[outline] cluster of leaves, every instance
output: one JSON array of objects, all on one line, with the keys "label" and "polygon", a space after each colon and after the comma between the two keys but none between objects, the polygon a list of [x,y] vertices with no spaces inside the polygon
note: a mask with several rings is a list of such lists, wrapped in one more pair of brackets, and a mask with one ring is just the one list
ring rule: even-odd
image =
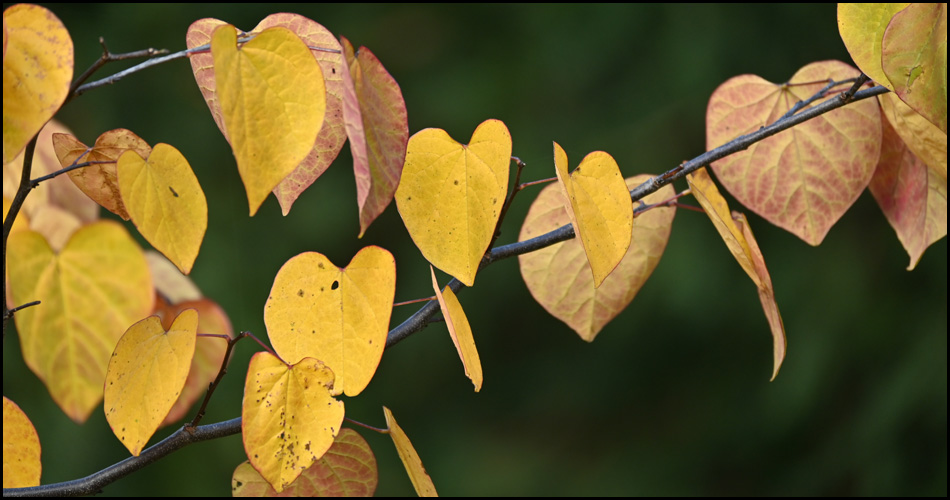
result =
[{"label": "cluster of leaves", "polygon": [[[425,129],[409,137],[406,108],[398,85],[371,52],[294,13],[270,15],[247,33],[217,19],[196,20],[185,35],[188,50],[142,64],[188,56],[197,82],[217,125],[232,148],[252,217],[271,191],[287,215],[296,199],[329,167],[348,139],[354,161],[361,236],[393,199],[413,242],[432,265],[456,278],[443,289],[432,269],[433,300],[400,328],[389,330],[396,284],[394,256],[378,246],[365,247],[342,269],[315,251],[294,256],[278,271],[263,312],[271,347],[253,357],[248,367],[241,418],[235,420],[249,460],[234,471],[234,494],[373,494],[376,481],[375,457],[358,433],[341,427],[346,413],[339,395],[358,396],[370,383],[386,347],[426,325],[438,308],[476,392],[484,382],[472,330],[455,293],[494,260],[518,254],[525,285],[541,305],[589,342],[632,301],[663,255],[680,197],[694,195],[757,288],[774,340],[773,380],[785,356],[785,333],[768,270],[744,214],[731,211],[704,166],[710,166],[721,184],[751,211],[816,246],[865,189],[870,189],[915,264],[927,246],[946,235],[946,5],[840,6],[841,35],[861,71],[835,60],[809,64],[781,85],[748,74],[728,80],[711,95],[707,115],[707,153],[656,177],[644,174],[626,178],[608,152],[590,152],[571,173],[567,153],[554,142],[554,181],[533,202],[516,244],[495,248],[499,226],[516,193],[533,183],[519,184],[522,162],[512,156],[512,136],[502,121],[486,119],[463,145],[440,129]],[[7,284],[4,321],[15,316],[25,360],[65,413],[83,423],[102,399],[111,429],[133,456],[140,456],[158,427],[178,421],[212,383],[197,416],[181,432],[195,435],[206,404],[225,371],[232,345],[250,333],[234,334],[225,313],[187,280],[207,228],[207,202],[189,163],[173,145],[148,143],[127,129],[105,131],[90,148],[51,119],[66,102],[97,84],[83,84],[92,71],[73,81],[73,48],[67,29],[46,8],[18,4],[4,11],[4,267]],[[26,415],[4,397],[4,487],[30,487],[40,483],[40,442]],[[436,493],[411,443],[384,406],[387,429],[419,494]],[[119,223],[99,220],[98,205],[131,222],[159,253],[143,251]],[[685,177],[690,188],[677,194],[670,182]],[[512,191],[509,176],[513,159],[518,167]],[[861,91],[869,78],[880,86]]]}]

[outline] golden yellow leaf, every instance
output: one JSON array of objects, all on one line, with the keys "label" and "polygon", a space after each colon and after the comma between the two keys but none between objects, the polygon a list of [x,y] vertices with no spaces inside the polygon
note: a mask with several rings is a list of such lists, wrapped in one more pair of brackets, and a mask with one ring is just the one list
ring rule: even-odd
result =
[{"label": "golden yellow leaf", "polygon": [[475,392],[479,392],[483,381],[483,375],[480,360],[469,323],[462,307],[453,291],[447,285],[441,293],[433,269],[430,265],[433,288],[440,305],[441,310],[451,337],[460,357],[466,374],[472,381],[475,387]]},{"label": "golden yellow leaf", "polygon": [[468,286],[472,286],[480,262],[491,241],[507,191],[509,168],[512,144],[510,134],[503,122],[491,119],[484,122],[477,127],[468,145],[461,144],[452,139],[444,130],[431,128],[418,132],[410,138],[401,180],[395,195],[398,210],[411,237],[425,258],[436,267],[455,277]]},{"label": "golden yellow leaf", "polygon": [[3,70],[3,164],[11,162],[57,111],[67,96],[73,73],[73,46],[69,33],[59,19],[47,9],[38,5],[18,4],[4,10],[3,19],[7,37],[4,45]]},{"label": "golden yellow leaf", "polygon": [[947,134],[939,130],[935,125],[915,111],[893,94],[889,93],[878,96],[883,114],[911,152],[921,160],[941,178],[946,182],[947,176]]},{"label": "golden yellow leaf", "polygon": [[288,260],[277,274],[265,307],[264,320],[274,350],[287,362],[294,363],[306,357],[321,359],[336,375],[336,387],[349,396],[356,396],[368,385],[380,361],[387,338],[395,288],[395,263],[392,255],[381,247],[369,246],[357,253],[346,268],[337,268],[323,254],[307,251]]},{"label": "golden yellow leaf", "polygon": [[909,3],[839,3],[837,7],[837,18],[839,33],[854,62],[861,71],[877,84],[882,85],[893,91],[894,87],[885,75],[881,62],[882,42],[885,30],[894,14],[906,7]]},{"label": "golden yellow leaf", "polygon": [[42,468],[41,459],[41,445],[35,428],[25,413],[13,402],[4,396],[3,401],[3,488],[16,488],[38,486],[40,482]]},{"label": "golden yellow leaf", "polygon": [[568,176],[568,159],[565,151],[555,141],[554,146],[554,160],[557,176],[567,201],[565,205],[576,235],[582,242],[589,262],[596,289],[620,262],[626,253],[631,241],[633,219],[630,195],[617,164],[609,154],[599,151],[588,154],[574,171]]},{"label": "golden yellow leaf", "polygon": [[173,406],[183,389],[195,351],[198,322],[198,312],[193,309],[187,309],[178,316],[166,333],[158,316],[151,316],[132,325],[118,342],[109,363],[104,390],[105,415],[113,432],[133,456],[138,456]]},{"label": "golden yellow leaf", "polygon": [[727,204],[704,167],[686,176],[693,194],[698,200],[725,242],[730,251],[756,285],[763,308],[770,326],[773,339],[773,372],[771,380],[775,379],[784,359],[786,350],[786,338],[783,323],[775,301],[772,283],[761,252],[752,234],[744,215],[737,212],[730,212]]},{"label": "golden yellow leaf", "polygon": [[132,221],[147,240],[173,262],[185,274],[189,273],[198,254],[207,226],[207,203],[201,187],[188,162],[175,147],[160,142],[152,150],[147,160],[134,151],[126,151],[119,159],[116,165],[121,196]]},{"label": "golden yellow leaf", "polygon": [[334,388],[334,375],[332,370],[320,361],[312,358],[305,358],[291,367],[268,352],[259,352],[252,357],[249,365],[242,408],[242,426],[245,451],[252,465],[277,492],[281,492],[330,448],[339,431],[344,415],[344,403],[333,398],[341,392]]},{"label": "golden yellow leaf", "polygon": [[437,492],[431,479],[424,467],[418,454],[406,434],[398,425],[390,410],[384,406],[383,409],[390,435],[396,447],[398,454],[406,469],[415,490],[420,497],[434,497],[438,496]]},{"label": "golden yellow leaf", "polygon": [[151,148],[141,137],[126,129],[115,129],[104,132],[100,135],[91,149],[70,134],[57,133],[52,135],[52,142],[57,156],[63,169],[75,163],[88,162],[106,162],[91,165],[68,172],[69,179],[87,196],[103,207],[126,220],[130,218],[122,199],[117,178],[116,162],[123,153],[130,150],[135,151],[143,158],[150,156]]},{"label": "golden yellow leaf", "polygon": [[238,48],[236,29],[229,24],[215,28],[211,44],[217,93],[224,123],[248,197],[250,215],[254,215],[268,194],[303,161],[312,149],[322,124],[326,107],[326,92],[322,71],[307,46],[290,30],[280,27],[266,29]]},{"label": "golden yellow leaf", "polygon": [[343,428],[325,454],[306,470],[286,489],[279,495],[248,462],[241,463],[235,470],[232,477],[232,497],[269,497],[282,496],[305,497],[372,497],[378,484],[378,472],[376,459],[368,443],[353,429]]},{"label": "golden yellow leaf", "polygon": [[[871,100],[862,100],[814,118],[754,144],[749,148],[712,163],[712,168],[721,184],[741,203],[773,224],[789,231],[814,247],[820,244],[831,228],[859,197],[870,181],[880,153],[880,110]],[[822,61],[807,65],[796,72],[787,83],[774,84],[754,75],[739,75],[720,85],[710,98],[707,110],[707,149],[712,149],[776,121],[800,101],[811,97],[831,80],[840,81],[858,76],[857,70],[839,61]],[[813,104],[838,96],[833,92]],[[843,84],[838,90],[847,90]]]},{"label": "golden yellow leaf", "polygon": [[[592,342],[604,326],[621,312],[633,299],[658,264],[668,241],[676,208],[672,207],[656,207],[634,218],[631,242],[627,252],[615,270],[595,289],[587,258],[582,243],[576,238],[519,256],[519,264],[522,276],[531,294],[548,312],[568,325],[585,341]],[[519,241],[524,241],[558,228],[570,222],[561,188],[552,184],[543,189],[529,209],[519,236]],[[664,202],[676,193],[671,184],[642,199],[648,204]],[[651,177],[646,173],[626,179],[627,188],[634,188]]]},{"label": "golden yellow leaf", "polygon": [[103,383],[110,356],[119,338],[130,325],[148,315],[152,309],[154,296],[150,274],[141,250],[121,225],[112,221],[101,221],[84,226],[74,233],[60,253],[55,253],[41,235],[33,231],[21,231],[11,235],[8,242],[8,272],[12,302],[18,305],[39,299],[41,304],[18,312],[15,317],[24,359],[32,371],[45,383],[53,398],[69,417],[82,423],[102,398]]}]

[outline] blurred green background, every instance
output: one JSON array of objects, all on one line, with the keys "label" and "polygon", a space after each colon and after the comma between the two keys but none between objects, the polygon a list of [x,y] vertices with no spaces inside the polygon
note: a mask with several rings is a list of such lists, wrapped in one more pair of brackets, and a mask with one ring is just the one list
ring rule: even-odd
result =
[{"label": "blurred green background", "polygon": [[[443,325],[435,324],[386,352],[373,382],[358,398],[345,398],[348,417],[383,427],[382,404],[390,408],[412,440],[442,495],[947,495],[947,238],[928,249],[916,270],[907,273],[908,257],[867,191],[816,249],[749,212],[750,221],[769,265],[788,335],[788,356],[777,380],[769,384],[772,354],[770,334],[754,288],[703,214],[679,211],[665,257],[632,304],[589,345],[535,303],[521,280],[516,259],[500,262],[478,275],[477,286],[460,294],[477,340],[485,375],[483,391],[474,395]],[[100,55],[99,36],[117,53],[152,47],[181,51],[189,24],[213,16],[249,30],[271,12],[297,12],[372,50],[400,84],[407,103],[410,131],[439,126],[464,143],[485,118],[503,119],[512,133],[515,154],[527,162],[524,181],[552,177],[551,141],[556,139],[576,162],[593,149],[611,152],[626,176],[664,171],[705,151],[704,115],[709,94],[729,77],[750,72],[779,83],[809,62],[828,59],[850,60],[837,33],[834,5],[754,6],[708,5],[269,5],[58,5],[50,7],[67,26],[75,43],[77,75]],[[392,204],[360,240],[349,146],[284,218],[272,196],[251,219],[232,154],[214,124],[184,59],[133,75],[111,87],[94,90],[69,104],[57,117],[87,144],[109,128],[128,127],[150,143],[172,143],[189,159],[209,199],[209,229],[192,275],[205,294],[221,303],[236,327],[266,338],[262,309],[278,267],[301,251],[319,251],[342,266],[364,245],[377,244],[393,252],[397,262],[397,302],[431,295],[427,264],[412,244]],[[43,484],[84,477],[128,456],[98,409],[83,427],[68,421],[22,361],[16,334],[5,339],[3,392],[32,417],[43,445]],[[239,436],[187,448],[104,489],[107,495],[227,495],[233,468],[245,459]],[[243,341],[204,423],[238,417],[246,364],[256,347]],[[379,459],[379,495],[415,494],[388,437],[361,430]],[[513,242],[537,187],[516,199],[499,242]],[[417,309],[408,305],[393,312],[393,327]],[[117,63],[96,75],[101,78],[131,64]]]}]

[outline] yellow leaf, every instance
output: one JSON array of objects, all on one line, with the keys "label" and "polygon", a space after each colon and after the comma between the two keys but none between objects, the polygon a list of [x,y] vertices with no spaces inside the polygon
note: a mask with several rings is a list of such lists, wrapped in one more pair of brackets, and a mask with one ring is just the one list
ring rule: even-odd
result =
[{"label": "yellow leaf", "polygon": [[254,215],[266,197],[311,151],[322,124],[326,106],[326,93],[322,71],[307,46],[292,31],[279,27],[267,28],[241,47],[237,47],[237,33],[232,25],[223,25],[214,30],[211,44],[217,93],[224,123],[248,197],[250,215]]},{"label": "yellow leaf", "polygon": [[18,4],[8,8],[2,13],[7,36],[4,46],[3,69],[3,164],[12,161],[57,111],[67,96],[73,73],[73,45],[67,29],[52,12],[41,6],[26,4]]},{"label": "yellow leaf", "polygon": [[188,274],[198,254],[207,226],[207,203],[201,187],[188,162],[177,149],[167,144],[159,143],[152,150],[147,160],[134,151],[126,151],[118,160],[117,169],[120,192],[131,219],[147,241],[177,265],[183,273]]},{"label": "yellow leaf", "polygon": [[64,169],[76,162],[108,162],[91,165],[68,172],[69,179],[87,196],[103,207],[126,220],[130,218],[122,199],[117,178],[116,162],[123,153],[130,150],[135,151],[143,158],[150,156],[151,148],[141,137],[126,129],[114,129],[101,133],[91,150],[72,135],[66,134],[53,134],[52,141],[57,156]]},{"label": "yellow leaf", "polygon": [[166,333],[158,316],[151,316],[132,325],[118,342],[109,363],[104,390],[105,415],[114,433],[133,456],[138,456],[173,406],[183,389],[195,351],[198,322],[198,312],[193,309],[187,309],[178,316]]},{"label": "yellow leaf", "polygon": [[152,309],[154,297],[150,274],[141,250],[121,225],[111,221],[101,221],[84,226],[74,233],[60,253],[55,253],[41,235],[32,231],[21,231],[11,235],[8,242],[8,273],[12,300],[16,305],[40,299],[41,304],[18,312],[15,317],[25,361],[32,371],[45,383],[53,398],[70,418],[82,423],[102,398],[103,383],[110,356],[119,338],[130,325],[146,316]]},{"label": "yellow leaf", "polygon": [[947,176],[947,134],[941,131],[932,123],[907,105],[896,96],[890,93],[878,96],[883,114],[911,152],[921,160],[941,178],[946,182]]},{"label": "yellow leaf", "polygon": [[40,482],[42,468],[41,459],[41,445],[35,428],[25,413],[14,403],[4,396],[3,401],[3,488],[16,488],[38,486]]},{"label": "yellow leaf", "polygon": [[279,495],[248,462],[241,463],[235,470],[232,477],[232,497],[269,497],[282,496],[305,497],[364,497],[373,496],[378,483],[378,472],[376,459],[367,442],[353,429],[343,428],[337,436],[333,444],[319,460],[300,474],[302,475]]},{"label": "yellow leaf", "polygon": [[441,310],[451,337],[465,369],[465,373],[472,381],[475,387],[475,392],[479,392],[483,381],[482,370],[479,357],[469,323],[462,307],[453,291],[447,285],[441,293],[433,269],[430,265],[433,288],[440,305]]},{"label": "yellow leaf", "polygon": [[[11,230],[11,233],[17,231],[29,229],[29,220],[22,210],[15,217]],[[5,196],[3,196],[3,218],[5,220],[11,206],[11,201]]]},{"label": "yellow leaf", "polygon": [[[741,203],[770,222],[792,233],[811,245],[819,245],[831,228],[858,198],[870,181],[880,153],[880,110],[871,100],[863,100],[822,115],[758,142],[747,149],[714,162],[712,168],[721,184]],[[720,85],[710,98],[707,110],[707,149],[712,149],[777,120],[798,102],[811,97],[831,79],[839,81],[858,76],[857,70],[839,61],[822,61],[807,65],[795,73],[788,83],[774,84],[754,75],[739,75]],[[814,104],[837,96],[834,92]],[[838,90],[847,90],[843,84]]]},{"label": "yellow leaf", "polygon": [[391,253],[379,247],[369,245],[356,254],[346,268],[337,268],[324,255],[314,252],[302,253],[288,260],[277,274],[265,307],[264,318],[270,340],[276,352],[290,364],[307,357],[321,359],[336,375],[336,387],[348,396],[356,396],[368,385],[380,361],[387,338],[395,288],[395,263]]},{"label": "yellow leaf", "polygon": [[[587,258],[582,243],[576,238],[519,256],[521,274],[531,294],[548,312],[568,325],[585,341],[591,342],[606,324],[619,314],[633,299],[658,264],[669,238],[676,207],[656,207],[634,218],[631,242],[627,252],[615,270],[595,290]],[[524,241],[558,228],[570,222],[560,187],[552,184],[544,188],[532,204],[521,230],[518,241]],[[648,204],[664,202],[676,193],[671,184],[642,199]],[[643,174],[626,179],[627,188],[634,188],[652,176]]]},{"label": "yellow leaf", "polygon": [[383,409],[390,435],[396,447],[398,454],[406,469],[414,488],[419,496],[424,497],[434,497],[438,496],[433,483],[426,471],[417,452],[403,430],[398,425],[390,410],[384,406]]},{"label": "yellow leaf", "polygon": [[509,168],[512,144],[507,127],[499,120],[487,120],[477,127],[468,146],[456,142],[443,130],[430,128],[418,132],[410,138],[401,180],[395,195],[398,210],[411,237],[426,259],[436,267],[455,277],[468,286],[472,286],[480,262],[491,241],[507,191]]},{"label": "yellow leaf", "polygon": [[186,301],[196,301],[202,298],[202,294],[198,287],[172,263],[160,253],[153,250],[146,250],[144,253],[149,266],[156,292],[166,299],[171,305]]},{"label": "yellow leaf", "polygon": [[854,62],[861,71],[877,84],[882,85],[893,91],[893,86],[885,75],[881,62],[882,42],[885,30],[894,14],[906,7],[909,3],[839,3],[837,7],[837,18],[839,33]]},{"label": "yellow leaf", "polygon": [[330,448],[339,431],[344,415],[344,404],[332,397],[340,392],[334,389],[334,375],[331,369],[313,358],[306,358],[291,367],[268,352],[259,352],[252,357],[248,370],[242,409],[242,426],[245,451],[252,465],[277,492],[281,492]]},{"label": "yellow leaf", "polygon": [[725,242],[730,251],[756,285],[763,308],[770,326],[773,339],[773,372],[771,380],[775,379],[784,359],[786,350],[786,340],[784,328],[775,299],[771,280],[762,255],[743,214],[729,211],[728,206],[704,167],[686,176],[693,194],[698,200]]},{"label": "yellow leaf", "polygon": [[582,242],[589,261],[595,289],[599,286],[620,262],[626,253],[631,241],[633,219],[630,195],[617,164],[609,154],[599,151],[588,154],[574,172],[568,175],[568,159],[565,151],[555,141],[554,146],[554,160],[558,179],[567,201],[565,205],[576,235]]}]

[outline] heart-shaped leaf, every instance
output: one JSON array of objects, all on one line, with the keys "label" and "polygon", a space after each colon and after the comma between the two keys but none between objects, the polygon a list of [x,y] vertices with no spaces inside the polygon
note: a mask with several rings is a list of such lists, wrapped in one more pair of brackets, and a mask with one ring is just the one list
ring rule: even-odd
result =
[{"label": "heart-shaped leaf", "polygon": [[9,284],[13,303],[18,304],[39,300],[42,304],[18,312],[15,317],[24,359],[29,367],[45,383],[53,398],[70,418],[82,423],[101,399],[107,366],[116,343],[129,326],[149,314],[153,307],[154,293],[148,268],[140,248],[121,225],[112,221],[101,221],[86,225],[74,233],[60,252],[56,253],[39,233],[31,231],[20,231],[10,236],[7,251]]},{"label": "heart-shaped leaf", "polygon": [[182,391],[194,356],[198,323],[198,312],[192,308],[181,313],[166,332],[158,316],[151,316],[132,325],[120,339],[110,359],[104,388],[104,404],[106,417],[114,433],[133,456],[138,456],[173,406]]},{"label": "heart-shaped leaf", "polygon": [[291,367],[268,352],[259,352],[252,357],[248,369],[242,411],[242,432],[245,450],[251,464],[279,494],[329,449],[340,430],[344,415],[344,403],[333,398],[341,392],[334,388],[334,373],[320,361],[310,358],[305,358]]},{"label": "heart-shaped leaf", "polygon": [[41,445],[35,428],[25,413],[14,402],[3,396],[3,457],[4,461],[3,476],[3,488],[16,488],[38,486],[40,482],[42,468],[41,459]]},{"label": "heart-shaped leaf", "polygon": [[322,72],[307,45],[295,34],[286,28],[274,27],[264,30],[238,48],[237,30],[229,24],[215,28],[211,42],[215,79],[224,127],[233,150],[248,197],[250,212],[253,216],[268,194],[310,154],[322,124],[326,106],[326,91]]},{"label": "heart-shaped leaf", "polygon": [[160,142],[152,150],[147,159],[132,151],[126,151],[117,162],[119,189],[131,219],[145,239],[172,261],[185,274],[189,273],[198,254],[207,226],[207,202],[203,191],[187,160],[175,147]]},{"label": "heart-shaped leaf", "polygon": [[910,4],[904,3],[839,3],[837,7],[837,18],[840,36],[857,67],[866,75],[877,84],[882,85],[893,91],[893,86],[885,75],[881,61],[881,43],[888,24],[893,15]]},{"label": "heart-shaped leaf", "polygon": [[611,273],[625,255],[630,244],[633,215],[629,192],[617,164],[609,154],[599,151],[588,154],[574,171],[568,176],[568,159],[565,151],[555,141],[554,146],[554,159],[557,176],[566,200],[565,207],[576,234],[582,243],[589,262],[595,288],[599,287],[607,276]]},{"label": "heart-shaped leaf", "polygon": [[11,162],[54,115],[65,100],[69,90],[73,73],[73,44],[66,28],[56,16],[46,8],[36,5],[18,4],[3,10],[4,35],[3,78],[3,164]]},{"label": "heart-shaped leaf", "polygon": [[356,396],[367,386],[375,372],[385,347],[395,290],[395,261],[389,252],[379,247],[369,246],[357,253],[345,268],[338,268],[324,255],[314,252],[302,253],[288,260],[277,274],[265,307],[264,318],[270,340],[276,352],[290,364],[306,357],[321,359],[336,375],[336,387],[348,396]]},{"label": "heart-shaped leaf", "polygon": [[[759,142],[742,151],[713,163],[712,167],[723,186],[741,203],[770,222],[787,230],[812,245],[819,245],[830,229],[855,201],[870,181],[880,153],[880,113],[873,101],[864,100],[822,115]],[[840,81],[858,76],[858,71],[839,61],[825,61],[807,65],[798,71],[787,84],[776,85],[754,75],[742,75],[726,81],[711,96],[707,112],[707,149],[713,149],[743,134],[747,134],[775,121],[800,101],[811,97],[830,80]]]},{"label": "heart-shaped leaf", "polygon": [[[658,264],[668,242],[676,207],[658,207],[634,217],[629,248],[620,263],[598,288],[594,288],[593,278],[583,244],[576,238],[519,256],[521,274],[532,296],[551,314],[568,325],[585,341],[591,342],[607,323],[628,306]],[[560,187],[550,184],[543,189],[529,209],[519,236],[520,242],[543,234],[569,223],[570,219]],[[674,195],[674,187],[667,185],[643,199],[643,203],[652,204],[666,200]],[[649,179],[649,175],[644,174],[626,179],[626,185],[631,189]]]},{"label": "heart-shaped leaf", "polygon": [[507,127],[499,120],[487,120],[476,128],[468,145],[459,144],[442,129],[424,129],[410,137],[401,181],[395,195],[398,210],[411,237],[426,259],[436,267],[455,277],[468,286],[472,286],[480,262],[491,241],[507,191],[509,168],[512,144]]}]

